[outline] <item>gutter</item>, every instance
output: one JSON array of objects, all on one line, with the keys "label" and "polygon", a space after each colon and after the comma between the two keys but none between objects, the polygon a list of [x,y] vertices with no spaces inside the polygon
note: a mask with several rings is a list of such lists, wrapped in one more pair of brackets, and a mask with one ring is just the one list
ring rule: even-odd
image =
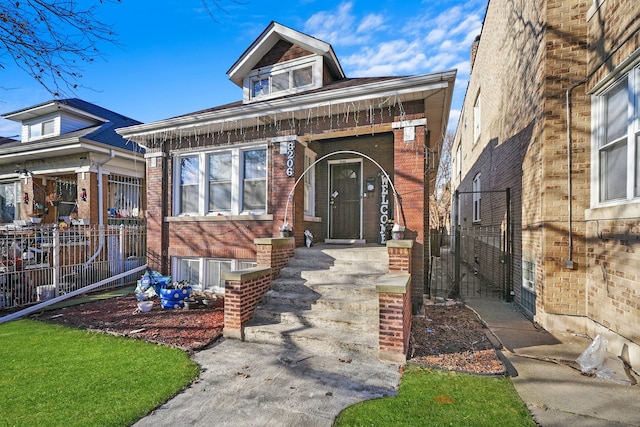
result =
[{"label": "gutter", "polygon": [[564,266],[568,269],[574,269],[573,252],[573,247],[572,212],[572,182],[571,178],[572,168],[571,128],[571,94],[572,90],[587,82],[587,78],[584,78],[566,90],[566,136],[567,158],[568,173],[567,174],[567,194],[568,198],[567,202],[568,220],[567,218],[568,234],[568,250],[567,259]]}]

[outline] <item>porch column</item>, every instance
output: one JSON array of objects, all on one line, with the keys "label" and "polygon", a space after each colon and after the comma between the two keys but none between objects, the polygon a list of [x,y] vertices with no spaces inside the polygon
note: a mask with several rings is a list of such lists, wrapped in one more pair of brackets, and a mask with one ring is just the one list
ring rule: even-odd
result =
[{"label": "porch column", "polygon": [[405,120],[392,122],[394,137],[394,186],[401,197],[402,211],[395,213],[395,221],[406,221],[405,238],[414,240],[415,244],[412,255],[412,300],[416,305],[422,302],[422,296],[424,292],[425,263],[428,256],[428,251],[425,247],[425,239],[428,234],[429,219],[428,198],[430,191],[429,167],[427,155],[427,120],[418,113],[409,115]]}]

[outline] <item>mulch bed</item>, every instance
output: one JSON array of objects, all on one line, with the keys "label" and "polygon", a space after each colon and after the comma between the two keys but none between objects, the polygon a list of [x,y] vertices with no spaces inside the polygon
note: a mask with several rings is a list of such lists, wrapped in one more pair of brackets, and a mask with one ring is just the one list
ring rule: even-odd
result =
[{"label": "mulch bed", "polygon": [[154,304],[150,312],[139,312],[135,296],[127,295],[39,313],[31,317],[47,321],[85,329],[142,339],[152,342],[176,347],[189,351],[193,351],[207,347],[221,337],[224,320],[224,305],[222,299],[218,299],[214,305],[209,307],[203,306],[193,309],[165,309],[161,307],[158,298],[153,298]]},{"label": "mulch bed", "polygon": [[493,345],[488,338],[489,331],[474,312],[462,303],[454,301],[450,301],[446,303],[426,305],[424,309],[424,316],[413,318],[408,361],[412,364],[462,372],[496,375],[505,373],[505,368],[497,355]]},{"label": "mulch bed", "polygon": [[[137,309],[137,302],[132,294],[39,313],[31,316],[40,320],[140,339],[176,347],[189,351],[200,350],[212,344],[222,336],[224,317],[224,305],[222,299],[217,300],[215,306],[192,309],[162,309],[156,297],[152,311],[143,313]],[[460,302],[451,301],[441,304],[425,305],[424,316],[413,317],[408,363],[417,365],[478,374],[503,374],[505,369],[487,336],[488,331],[475,313]]]}]

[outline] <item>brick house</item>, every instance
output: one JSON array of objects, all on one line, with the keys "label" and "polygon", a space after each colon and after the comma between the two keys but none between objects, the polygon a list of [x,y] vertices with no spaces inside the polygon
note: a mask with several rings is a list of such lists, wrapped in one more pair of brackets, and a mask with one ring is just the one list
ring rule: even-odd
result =
[{"label": "brick house", "polygon": [[[434,180],[438,152],[446,128],[455,76],[454,71],[425,75],[396,77],[346,78],[331,45],[273,21],[228,70],[229,78],[238,86],[243,100],[160,121],[119,129],[121,135],[146,147],[147,171],[147,193],[148,261],[151,267],[180,279],[188,279],[206,289],[223,292],[220,274],[251,266],[256,260],[255,238],[279,237],[285,223],[291,226],[296,245],[303,246],[305,229],[312,232],[316,243],[384,242],[381,230],[389,218],[406,227],[405,237],[414,240],[414,300],[421,302],[426,258],[424,244],[428,229],[428,210],[425,205]],[[393,187],[400,197],[395,203]]]},{"label": "brick house", "polygon": [[[488,196],[489,192],[510,188],[514,300],[538,323],[549,330],[604,335],[609,339],[609,350],[628,359],[636,370],[640,365],[640,285],[640,156],[640,3],[632,0],[550,0],[516,3],[490,0],[481,35],[472,48],[472,72],[454,142],[453,155],[453,188],[462,193],[452,213],[458,227],[504,226],[506,209],[504,199]],[[488,266],[470,259],[482,275]]]},{"label": "brick house", "polygon": [[[124,139],[114,131],[119,127],[134,125],[140,122],[77,98],[54,100],[3,114],[3,118],[22,123],[21,140],[5,140],[0,142],[0,222],[5,228],[37,221],[44,223],[56,223],[76,217],[84,224],[106,225],[110,222],[137,222],[144,208],[144,184],[145,170],[144,151],[135,143]],[[58,202],[54,205],[51,194],[57,194]]]}]

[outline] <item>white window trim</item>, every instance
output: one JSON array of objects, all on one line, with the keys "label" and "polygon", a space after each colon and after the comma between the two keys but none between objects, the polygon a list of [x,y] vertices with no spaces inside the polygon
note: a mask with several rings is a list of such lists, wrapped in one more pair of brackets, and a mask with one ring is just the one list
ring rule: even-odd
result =
[{"label": "white window trim", "polygon": [[[23,122],[23,126],[27,129],[23,133],[23,137],[26,137],[26,141],[32,141],[46,138],[58,135],[60,126],[59,121],[59,116],[49,116],[45,117],[40,117],[32,121]],[[45,123],[53,123],[52,130],[50,133],[44,133]],[[35,127],[39,128],[40,134],[36,136],[32,136],[32,128]]]},{"label": "white window trim", "polygon": [[[311,216],[311,217],[315,216],[315,194],[316,190],[315,169],[314,165],[307,173],[311,179],[309,185],[303,177],[303,184],[305,187],[305,194],[308,187],[309,207],[308,211],[305,209],[304,215]],[[310,164],[313,164],[317,158],[317,154],[313,151],[305,147],[305,151],[304,156],[310,159]]]},{"label": "white window trim", "polygon": [[[598,92],[592,95],[591,104],[591,208],[613,206],[640,202],[640,196],[635,196],[634,191],[635,169],[640,166],[635,164],[636,154],[636,139],[640,134],[640,59],[638,59],[632,69],[627,65],[620,71],[616,78],[608,77],[606,86],[600,86]],[[634,100],[633,111],[629,111],[629,124],[627,130],[627,177],[626,196],[623,198],[601,201],[600,162],[600,141],[605,137],[604,126],[606,119],[606,104],[604,95],[625,77],[628,78],[628,88],[634,93]]]},{"label": "white window trim", "polygon": [[[264,67],[254,70],[244,78],[243,85],[243,98],[245,103],[266,100],[322,87],[322,57],[318,56],[309,56],[300,58],[266,67]],[[271,89],[271,76],[285,72],[291,72],[296,69],[306,68],[312,66],[312,83],[308,85],[297,87],[293,87],[273,93]],[[269,78],[270,86],[269,93],[257,96],[253,96],[252,90],[254,80]]]},{"label": "white window trim", "polygon": [[479,91],[474,104],[473,111],[473,140],[474,146],[480,138],[481,134],[481,94]]},{"label": "white window trim", "polygon": [[[173,216],[199,216],[262,215],[267,213],[269,200],[269,149],[266,143],[226,147],[222,147],[218,149],[198,152],[187,152],[174,156],[174,173],[172,209]],[[242,192],[243,187],[242,152],[261,149],[266,149],[265,200],[266,204],[264,210],[256,211],[244,211]],[[225,151],[231,151],[232,155],[231,190],[231,211],[209,211],[209,204],[208,155]],[[180,159],[194,156],[199,156],[198,207],[198,212],[181,212],[181,188],[180,181],[181,175]]]},{"label": "white window trim", "polygon": [[[474,177],[472,183],[472,192],[473,190],[472,199],[472,222],[476,223],[481,221],[481,174],[477,173]],[[477,207],[475,206],[477,201]]]}]

